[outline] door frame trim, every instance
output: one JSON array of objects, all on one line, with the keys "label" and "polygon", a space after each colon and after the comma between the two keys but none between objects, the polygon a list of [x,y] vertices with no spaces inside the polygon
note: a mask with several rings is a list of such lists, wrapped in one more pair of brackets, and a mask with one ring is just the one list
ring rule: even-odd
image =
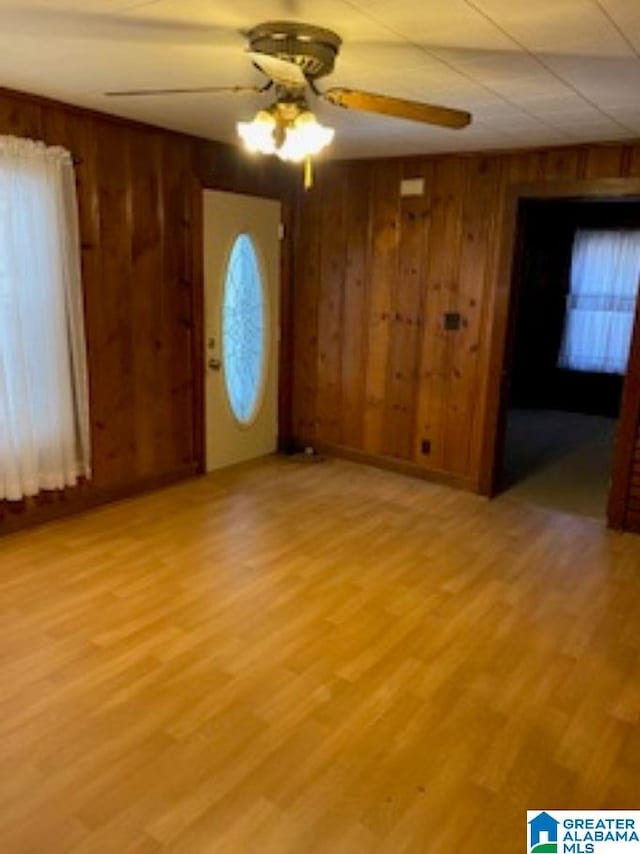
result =
[{"label": "door frame trim", "polygon": [[192,283],[191,318],[184,323],[190,328],[193,387],[193,432],[194,454],[199,475],[206,473],[206,403],[204,391],[205,359],[205,312],[204,241],[203,237],[204,221],[203,191],[209,190],[275,201],[280,203],[282,221],[284,229],[280,244],[280,289],[278,353],[278,451],[289,451],[293,440],[292,420],[293,372],[293,244],[295,217],[295,206],[293,194],[285,191],[281,193],[247,189],[239,190],[195,177],[192,183],[190,221],[193,234]]},{"label": "door frame trim", "polygon": [[[490,497],[497,493],[500,458],[504,436],[507,397],[511,368],[508,344],[516,303],[516,286],[519,210],[521,201],[532,199],[598,201],[640,200],[640,178],[588,179],[514,184],[508,189],[500,227],[500,253],[493,297],[493,321],[490,336],[485,418],[482,433],[482,450],[480,462],[479,492]],[[608,508],[608,525],[615,528],[622,527],[624,519],[624,507],[633,451],[633,442],[629,453],[629,436],[634,437],[639,422],[640,400],[640,378],[636,381],[630,378],[640,373],[640,334],[637,314],[634,329],[634,344],[625,377],[618,433],[615,446],[611,493]]]},{"label": "door frame trim", "polygon": [[204,384],[205,361],[204,342],[205,331],[204,326],[205,321],[204,298],[204,241],[203,237],[204,217],[203,191],[210,188],[200,180],[194,177],[191,195],[191,226],[193,234],[192,287],[191,315],[189,326],[191,337],[193,420],[192,428],[193,434],[194,454],[199,474],[204,474],[206,470],[205,426],[206,422]]}]

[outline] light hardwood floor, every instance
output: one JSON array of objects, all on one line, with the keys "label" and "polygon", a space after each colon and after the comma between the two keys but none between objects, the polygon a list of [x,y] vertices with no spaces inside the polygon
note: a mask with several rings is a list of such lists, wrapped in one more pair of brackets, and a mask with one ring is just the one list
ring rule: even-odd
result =
[{"label": "light hardwood floor", "polygon": [[340,461],[311,464],[275,459],[199,480],[0,540],[0,851],[4,854],[76,852],[265,852],[279,854],[387,852],[509,854],[525,849],[526,808],[640,808],[640,538],[609,533],[597,522],[500,499],[496,503],[394,474]]}]

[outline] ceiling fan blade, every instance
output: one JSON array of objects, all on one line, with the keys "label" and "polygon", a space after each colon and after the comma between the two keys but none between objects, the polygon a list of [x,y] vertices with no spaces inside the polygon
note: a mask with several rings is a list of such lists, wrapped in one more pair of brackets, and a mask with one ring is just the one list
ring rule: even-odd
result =
[{"label": "ceiling fan blade", "polygon": [[216,86],[183,88],[151,89],[112,91],[104,93],[107,97],[153,96],[166,95],[181,95],[223,93],[250,94],[259,94],[265,91],[269,86],[257,87],[259,86],[241,86]]},{"label": "ceiling fan blade", "polygon": [[300,88],[307,86],[307,80],[303,71],[297,64],[269,54],[253,51],[247,51],[246,54],[257,67],[267,76],[277,84],[287,87]]},{"label": "ceiling fan blade", "polygon": [[337,87],[322,93],[322,97],[334,105],[350,109],[384,115],[439,126],[456,129],[465,128],[471,121],[471,115],[467,112],[419,102],[385,96],[373,93]]}]

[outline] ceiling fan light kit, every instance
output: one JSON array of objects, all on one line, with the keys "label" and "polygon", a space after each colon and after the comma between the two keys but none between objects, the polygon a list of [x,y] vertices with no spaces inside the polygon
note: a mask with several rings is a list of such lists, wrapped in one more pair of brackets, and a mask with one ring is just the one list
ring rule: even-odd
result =
[{"label": "ceiling fan light kit", "polygon": [[311,158],[316,155],[332,141],[335,133],[334,129],[320,124],[304,102],[295,102],[277,101],[268,109],[259,110],[251,122],[238,122],[237,130],[248,152],[277,156],[285,162],[305,163],[305,188],[310,188],[312,181],[312,173]]},{"label": "ceiling fan light kit", "polygon": [[313,95],[337,107],[453,129],[465,128],[471,121],[471,114],[460,110],[341,87],[320,91],[315,81],[332,73],[343,40],[331,30],[300,22],[277,21],[260,24],[246,33],[249,45],[247,56],[269,81],[262,87],[240,86],[207,87],[190,90],[135,90],[107,93],[111,95],[150,95],[215,92],[263,93],[275,87],[276,99],[268,108],[259,110],[251,121],[237,122],[237,131],[246,148],[253,153],[278,156],[281,160],[296,163],[303,162],[305,167],[305,188],[311,186],[312,158],[333,141],[335,130],[319,123],[307,103],[306,96],[308,88]]}]

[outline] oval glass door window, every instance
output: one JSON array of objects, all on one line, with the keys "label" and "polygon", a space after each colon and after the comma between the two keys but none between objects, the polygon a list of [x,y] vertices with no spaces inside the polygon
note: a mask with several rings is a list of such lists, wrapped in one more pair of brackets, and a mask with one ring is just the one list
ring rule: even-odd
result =
[{"label": "oval glass door window", "polygon": [[224,376],[230,405],[235,418],[242,424],[248,424],[254,417],[260,404],[265,360],[265,310],[264,289],[254,245],[250,235],[242,233],[236,239],[230,254],[225,277],[222,313],[222,344]]}]

